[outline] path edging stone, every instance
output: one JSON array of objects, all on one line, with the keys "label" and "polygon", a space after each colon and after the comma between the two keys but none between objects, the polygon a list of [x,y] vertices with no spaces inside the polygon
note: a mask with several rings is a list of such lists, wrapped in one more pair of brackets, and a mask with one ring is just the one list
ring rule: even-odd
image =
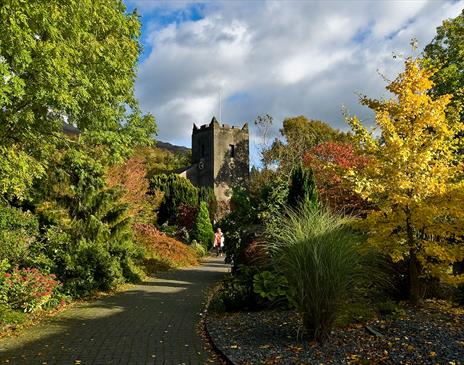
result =
[{"label": "path edging stone", "polygon": [[204,328],[205,334],[210,344],[213,349],[222,360],[228,365],[234,365],[239,364],[226,354],[226,353],[217,343],[211,333],[208,327],[209,321],[209,309],[211,300],[214,296],[214,294],[208,298],[205,306],[203,319],[204,323]]}]

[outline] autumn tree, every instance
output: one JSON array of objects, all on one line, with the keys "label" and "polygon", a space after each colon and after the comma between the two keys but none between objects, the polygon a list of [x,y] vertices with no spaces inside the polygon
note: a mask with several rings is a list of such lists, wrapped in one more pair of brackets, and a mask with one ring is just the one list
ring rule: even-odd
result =
[{"label": "autumn tree", "polygon": [[280,130],[283,140],[276,138],[269,148],[263,152],[263,159],[266,165],[270,165],[275,164],[282,173],[289,173],[295,165],[301,163],[305,152],[323,142],[330,140],[342,141],[349,140],[350,136],[343,132],[334,129],[326,123],[316,120],[309,120],[304,116],[296,116],[298,117],[286,118],[283,122],[283,126]]},{"label": "autumn tree", "polygon": [[357,153],[355,147],[352,143],[328,141],[322,143],[306,152],[303,160],[304,166],[311,168],[314,174],[316,180],[320,201],[326,206],[338,212],[351,213],[362,213],[367,207],[366,202],[356,193],[351,188],[348,183],[344,178],[345,173],[352,168],[360,169],[367,164],[368,158]]},{"label": "autumn tree", "polygon": [[464,278],[451,275],[451,264],[464,258],[464,250],[461,241],[464,224],[464,212],[461,205],[464,200],[464,185],[459,177],[463,172],[463,166],[456,163],[453,155],[457,142],[454,136],[464,130],[463,123],[448,124],[444,112],[451,100],[451,94],[433,98],[429,92],[434,85],[431,79],[435,70],[421,66],[420,60],[409,58],[405,60],[405,70],[386,88],[395,96],[391,99],[379,100],[362,97],[360,102],[375,111],[377,125],[382,135],[377,139],[354,117],[348,119],[362,152],[369,155],[369,164],[361,169],[351,168],[350,177],[356,192],[376,206],[377,210],[370,212],[362,224],[369,232],[369,242],[396,261],[407,260],[409,267],[410,298],[414,302],[420,301],[424,293],[423,277],[435,277],[456,283]]}]

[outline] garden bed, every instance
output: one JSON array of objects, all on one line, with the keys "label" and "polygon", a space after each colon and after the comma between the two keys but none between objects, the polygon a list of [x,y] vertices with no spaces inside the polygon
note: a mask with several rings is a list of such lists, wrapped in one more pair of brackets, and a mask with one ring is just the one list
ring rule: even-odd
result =
[{"label": "garden bed", "polygon": [[[429,301],[421,308],[405,307],[402,311],[394,316],[378,318],[367,323],[359,323],[351,325],[347,328],[333,330],[328,339],[322,344],[298,338],[301,333],[298,318],[294,311],[274,311],[225,313],[210,313],[207,320],[207,329],[217,348],[235,364],[369,364],[373,363],[390,364],[464,364],[464,310],[454,308],[444,302]],[[366,325],[380,332],[383,336],[374,335],[366,329]]]}]

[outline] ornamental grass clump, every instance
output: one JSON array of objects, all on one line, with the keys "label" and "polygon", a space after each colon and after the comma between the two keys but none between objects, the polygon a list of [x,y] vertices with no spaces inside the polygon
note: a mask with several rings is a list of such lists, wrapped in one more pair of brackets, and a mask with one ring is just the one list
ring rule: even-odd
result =
[{"label": "ornamental grass clump", "polygon": [[365,282],[366,277],[370,276],[363,264],[364,260],[359,250],[362,239],[360,235],[352,231],[347,225],[350,219],[337,216],[327,211],[303,206],[296,210],[288,211],[276,220],[279,224],[272,225],[267,228],[267,232],[269,239],[269,250],[275,267],[287,280],[289,287],[289,299],[301,316],[304,328],[310,337],[317,340],[323,340],[327,335],[342,312],[345,304],[349,301],[354,289]]}]

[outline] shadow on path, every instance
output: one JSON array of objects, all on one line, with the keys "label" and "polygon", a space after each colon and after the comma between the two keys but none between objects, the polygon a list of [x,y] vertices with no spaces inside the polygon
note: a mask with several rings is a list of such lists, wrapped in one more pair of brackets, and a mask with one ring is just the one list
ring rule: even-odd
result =
[{"label": "shadow on path", "polygon": [[132,286],[129,290],[91,302],[79,304],[36,326],[23,331],[17,336],[0,340],[0,364],[120,364],[204,364],[208,357],[201,339],[196,333],[204,298],[205,289],[215,283],[229,270],[229,266],[222,263],[223,258],[209,258],[201,266],[165,272],[138,285]]}]

